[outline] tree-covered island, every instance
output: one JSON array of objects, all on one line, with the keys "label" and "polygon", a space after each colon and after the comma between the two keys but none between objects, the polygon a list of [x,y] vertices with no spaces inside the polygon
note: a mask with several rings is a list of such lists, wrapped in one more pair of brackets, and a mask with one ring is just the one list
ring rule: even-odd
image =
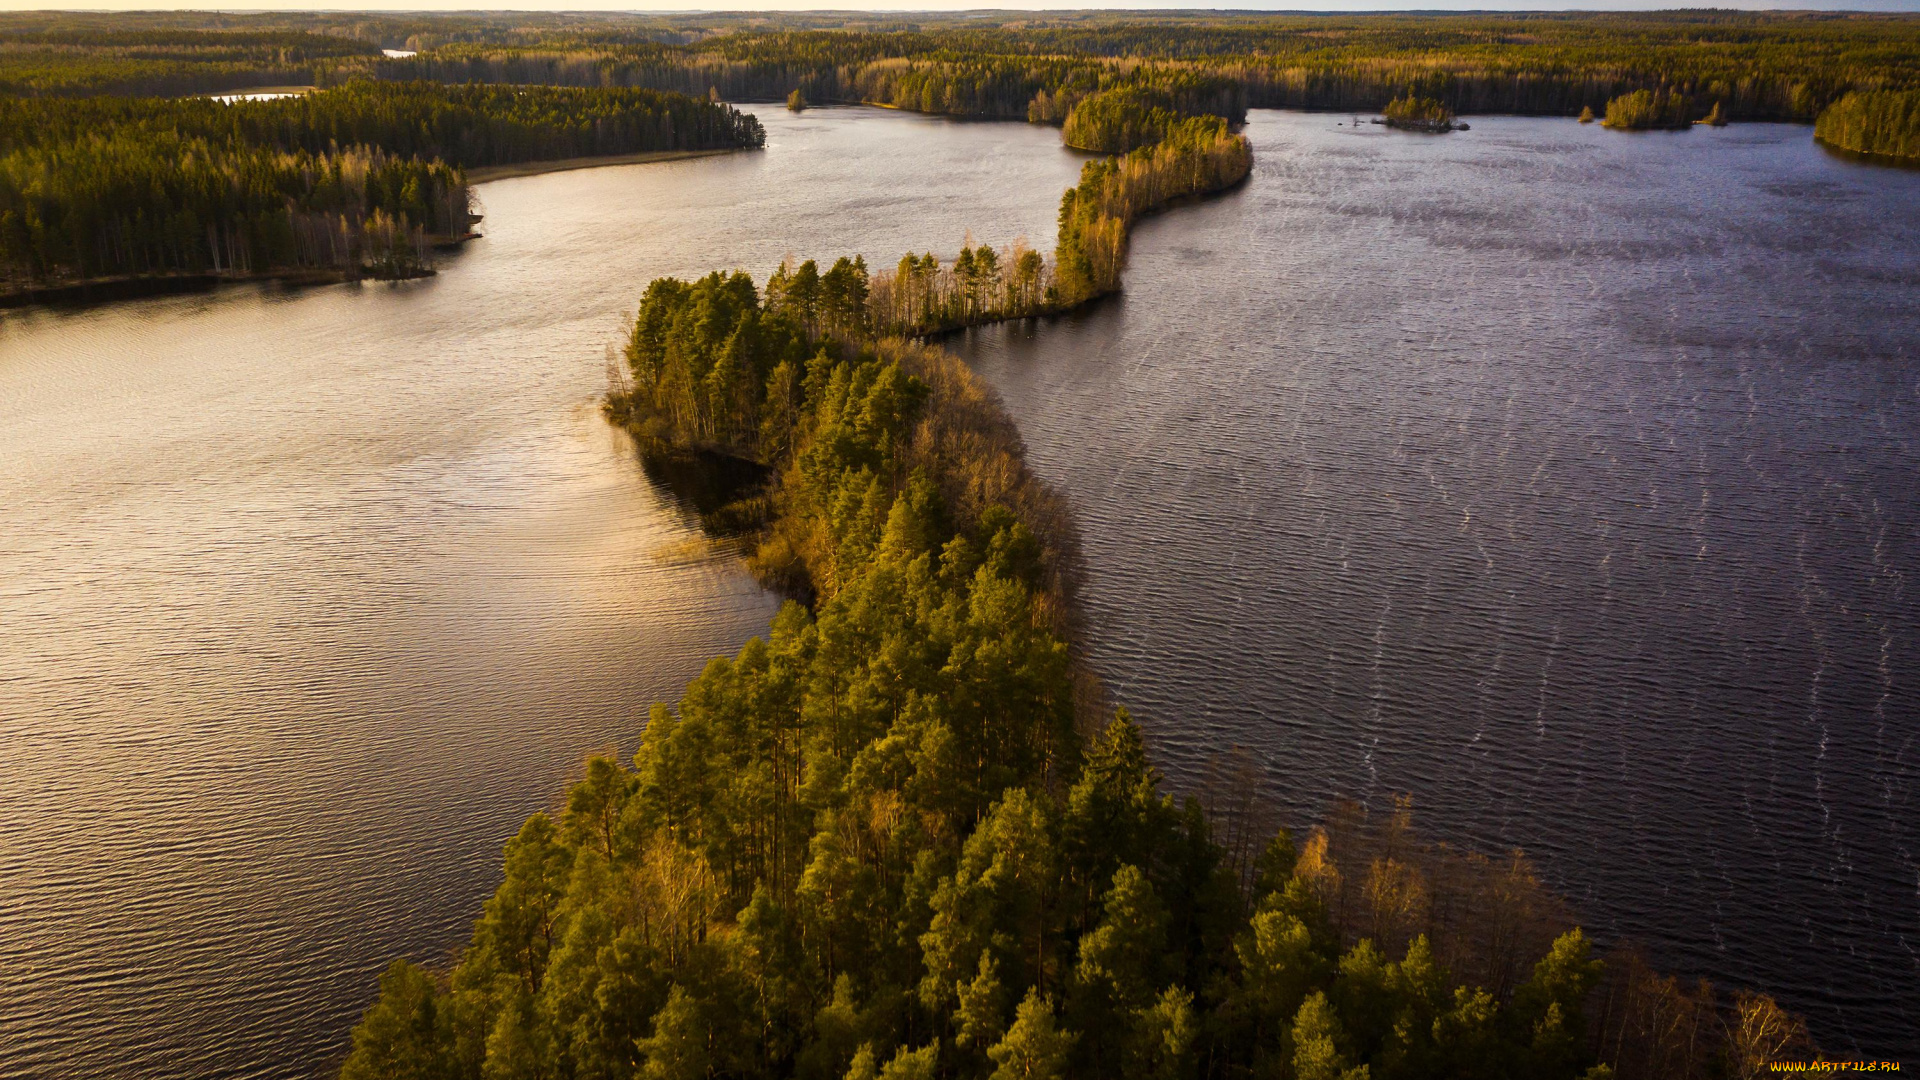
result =
[{"label": "tree-covered island", "polygon": [[1435,133],[1445,133],[1453,130],[1455,126],[1455,116],[1452,110],[1440,101],[1430,98],[1419,98],[1409,97],[1396,99],[1388,104],[1383,111],[1383,121],[1388,126],[1408,130]]}]

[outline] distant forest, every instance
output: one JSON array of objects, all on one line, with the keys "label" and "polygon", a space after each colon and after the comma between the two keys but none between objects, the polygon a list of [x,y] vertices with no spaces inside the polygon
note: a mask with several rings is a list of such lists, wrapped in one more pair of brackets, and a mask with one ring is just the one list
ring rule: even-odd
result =
[{"label": "distant forest", "polygon": [[[1920,89],[1920,18],[1902,15],[1696,12],[1410,16],[1129,16],[1123,13],[1036,16],[1001,25],[938,17],[490,15],[433,17],[367,15],[20,14],[0,17],[0,87],[23,93],[185,93],[223,85],[342,82],[352,77],[650,87],[737,100],[778,101],[799,88],[809,103],[868,101],[928,112],[1024,119],[1061,123],[1072,101],[1101,90],[1155,84],[1173,75],[1219,81],[1233,96],[1203,110],[1230,116],[1235,107],[1287,107],[1378,110],[1397,97],[1431,97],[1457,112],[1577,113],[1638,89],[1684,94],[1705,110],[1718,103],[1730,119],[1809,119],[1848,91]],[[415,58],[386,59],[382,47],[417,50]]]}]

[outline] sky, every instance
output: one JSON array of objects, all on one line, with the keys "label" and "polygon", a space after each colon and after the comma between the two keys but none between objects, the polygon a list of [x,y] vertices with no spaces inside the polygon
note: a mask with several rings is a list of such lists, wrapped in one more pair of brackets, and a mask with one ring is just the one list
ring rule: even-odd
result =
[{"label": "sky", "polygon": [[[172,2],[149,0],[80,0],[70,3],[45,0],[0,0],[0,10],[159,10],[287,11],[294,10],[365,11],[438,11],[509,10],[570,11],[784,11],[823,10],[824,5],[806,0],[722,0],[690,6],[683,3],[637,4],[632,0],[510,0],[488,4],[471,0],[326,0],[310,3],[264,3]],[[1396,4],[1373,0],[1318,0],[1310,6],[1284,10],[1309,11],[1620,10],[1652,10],[1705,6],[1754,10],[1847,10],[1888,12],[1920,12],[1920,0],[1565,0],[1421,0],[1417,3]],[[1180,9],[1275,10],[1271,0],[1244,2],[1214,0],[1204,5],[1175,5],[1163,0],[1142,0],[1100,3],[1047,0],[1000,0],[993,10],[1106,9],[1157,10]],[[978,9],[978,0],[926,0],[904,4],[899,0],[834,0],[833,11],[949,11]]]}]

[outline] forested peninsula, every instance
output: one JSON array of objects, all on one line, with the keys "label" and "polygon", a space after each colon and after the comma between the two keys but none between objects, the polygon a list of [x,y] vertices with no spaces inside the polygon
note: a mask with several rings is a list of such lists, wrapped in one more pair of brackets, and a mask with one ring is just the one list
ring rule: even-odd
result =
[{"label": "forested peninsula", "polygon": [[1848,94],[1823,113],[1815,127],[1815,137],[1823,143],[1844,151],[1920,164],[1920,89],[1902,92],[1886,91]]},{"label": "forested peninsula", "polygon": [[633,762],[594,757],[558,815],[535,814],[507,848],[504,879],[450,973],[395,961],[355,1036],[342,1080],[381,1078],[1065,1078],[1576,1078],[1741,1075],[1809,1046],[1803,1025],[1763,996],[1682,987],[1625,953],[1603,961],[1519,853],[1487,858],[1421,842],[1405,805],[1373,814],[1349,805],[1301,836],[1268,826],[1244,787],[1209,806],[1163,793],[1132,719],[1111,707],[1073,657],[1075,536],[1063,503],[1024,466],[1018,434],[991,396],[953,354],[907,335],[1064,309],[1118,287],[1128,225],[1141,214],[1239,181],[1252,152],[1218,117],[1193,117],[1123,158],[1092,161],[1062,199],[1055,253],[966,247],[952,264],[909,254],[890,275],[857,256],[780,267],[761,288],[743,273],[654,281],[644,292],[607,412],[658,452],[719,454],[755,461],[772,479],[731,517],[746,528],[754,571],[792,596],[764,638],[709,664],[675,708],[655,705]]},{"label": "forested peninsula", "polygon": [[427,271],[431,245],[464,237],[472,223],[465,168],[591,155],[759,146],[764,138],[757,120],[718,103],[645,89],[470,86],[358,81],[330,90],[280,100],[221,102],[210,98],[0,97],[0,292],[22,299],[117,278],[244,277],[274,274],[404,277]]}]

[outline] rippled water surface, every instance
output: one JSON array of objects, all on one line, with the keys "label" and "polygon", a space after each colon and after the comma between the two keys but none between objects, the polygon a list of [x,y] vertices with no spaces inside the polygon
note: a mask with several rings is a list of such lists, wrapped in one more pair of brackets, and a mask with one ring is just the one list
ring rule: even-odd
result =
[{"label": "rippled water surface", "polygon": [[0,318],[0,1077],[296,1077],[327,1071],[388,958],[441,959],[462,940],[498,877],[499,847],[594,749],[631,750],[647,703],[674,697],[705,660],[762,631],[775,601],[701,544],[688,516],[646,482],[628,445],[596,416],[606,347],[649,278],[741,265],[761,277],[786,253],[955,251],[969,226],[984,240],[1050,243],[1056,198],[1079,168],[1050,129],[950,123],[875,110],[761,111],[772,135],[765,153],[514,179],[483,186],[487,234],[428,281],[295,291],[250,290]]},{"label": "rippled water surface", "polygon": [[1255,176],[1236,193],[1147,222],[1136,235],[1125,298],[1048,326],[979,331],[966,344],[1020,423],[1034,465],[1070,496],[1085,536],[1093,658],[1118,698],[1142,713],[1158,758],[1174,780],[1192,782],[1210,754],[1236,743],[1264,761],[1270,789],[1295,821],[1310,821],[1338,797],[1375,803],[1409,792],[1429,834],[1490,849],[1523,846],[1599,931],[1644,942],[1658,966],[1771,990],[1810,1017],[1830,1054],[1920,1057],[1920,385],[1920,174],[1839,161],[1814,147],[1805,128],[1761,125],[1631,136],[1549,119],[1475,118],[1472,131],[1439,138],[1336,125],[1346,117],[1255,113]]}]

